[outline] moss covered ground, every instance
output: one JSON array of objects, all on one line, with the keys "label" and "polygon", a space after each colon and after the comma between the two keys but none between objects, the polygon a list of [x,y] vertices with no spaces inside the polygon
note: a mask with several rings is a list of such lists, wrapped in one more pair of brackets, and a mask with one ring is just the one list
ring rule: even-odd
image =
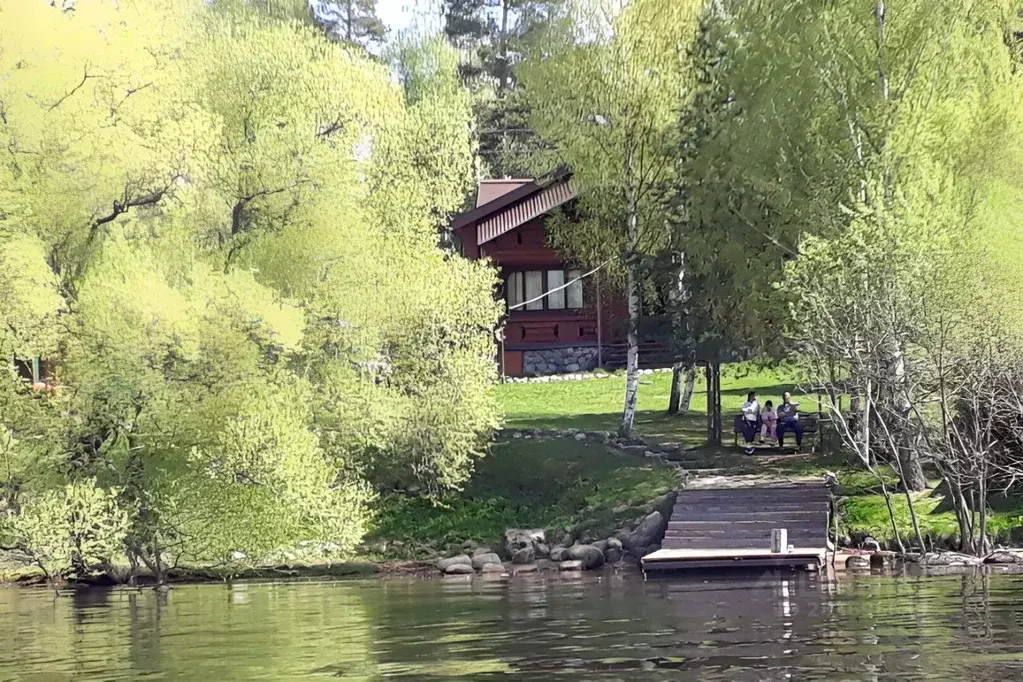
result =
[{"label": "moss covered ground", "polygon": [[627,521],[634,521],[650,511],[663,495],[682,485],[681,470],[673,464],[616,454],[599,444],[570,440],[522,440],[495,443],[489,456],[479,462],[475,474],[462,492],[445,498],[439,506],[422,499],[395,494],[381,499],[377,519],[366,545],[370,554],[423,559],[435,551],[442,553],[459,549],[466,540],[488,543],[498,542],[507,528],[544,528],[550,530],[572,527],[584,522],[595,537],[605,537]]}]

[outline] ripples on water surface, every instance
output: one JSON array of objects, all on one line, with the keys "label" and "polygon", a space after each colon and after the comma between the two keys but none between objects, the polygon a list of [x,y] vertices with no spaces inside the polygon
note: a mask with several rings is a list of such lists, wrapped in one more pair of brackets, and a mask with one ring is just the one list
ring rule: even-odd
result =
[{"label": "ripples on water surface", "polygon": [[915,579],[857,578],[830,584],[798,577],[656,580],[604,575],[597,577],[515,579],[507,583],[431,580],[181,586],[164,596],[149,590],[86,591],[56,595],[44,590],[0,589],[0,680],[43,682],[70,680],[291,680],[344,679],[485,680],[513,676],[523,679],[624,680],[708,679],[713,680],[849,680],[910,679],[1023,680],[1023,576],[977,576]]}]

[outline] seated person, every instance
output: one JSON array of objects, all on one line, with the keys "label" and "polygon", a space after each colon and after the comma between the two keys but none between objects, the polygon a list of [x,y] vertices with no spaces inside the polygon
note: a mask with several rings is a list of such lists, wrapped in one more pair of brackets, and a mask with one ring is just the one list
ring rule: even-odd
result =
[{"label": "seated person", "polygon": [[777,441],[778,435],[777,430],[778,418],[778,414],[775,410],[772,401],[767,400],[764,409],[761,413],[761,429],[760,442],[763,443],[765,438],[773,441]]},{"label": "seated person", "polygon": [[747,401],[742,405],[743,427],[743,435],[746,443],[745,454],[753,454],[753,449],[752,444],[758,429],[760,411],[755,392],[748,392]]},{"label": "seated person", "polygon": [[777,408],[778,422],[778,427],[777,431],[779,448],[783,446],[785,432],[794,432],[796,439],[796,446],[798,450],[802,447],[803,427],[798,418],[798,403],[791,402],[791,396],[789,392],[783,393],[783,403]]}]

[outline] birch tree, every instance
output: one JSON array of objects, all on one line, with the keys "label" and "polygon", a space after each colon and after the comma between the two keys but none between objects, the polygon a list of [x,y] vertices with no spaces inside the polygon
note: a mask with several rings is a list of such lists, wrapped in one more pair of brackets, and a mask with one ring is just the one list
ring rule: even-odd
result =
[{"label": "birch tree", "polygon": [[577,5],[572,21],[557,24],[544,36],[545,51],[523,67],[521,76],[530,97],[534,130],[555,149],[554,160],[570,167],[580,188],[580,213],[586,218],[574,224],[562,221],[560,236],[555,230],[554,243],[575,251],[574,256],[591,262],[612,259],[624,279],[629,311],[626,385],[620,433],[631,435],[636,412],[639,369],[639,330],[642,259],[665,241],[664,222],[658,211],[657,193],[671,177],[674,165],[677,111],[693,90],[688,51],[695,34],[700,6],[697,2],[669,2],[665,0],[636,0],[618,6],[600,2]]},{"label": "birch tree", "polygon": [[[850,0],[821,7],[813,2],[735,4],[729,84],[741,115],[732,120],[727,133],[732,157],[744,159],[741,204],[733,213],[751,243],[772,244],[798,263],[806,238],[837,239],[855,227],[898,249],[920,253],[912,268],[878,271],[891,282],[890,291],[908,290],[898,279],[913,276],[941,242],[975,230],[994,175],[1004,172],[1018,90],[1006,36],[1011,4],[994,0],[967,2],[858,2]],[[908,308],[888,307],[884,352],[885,374],[893,382],[886,398],[904,418],[914,403],[915,380],[906,373],[913,327],[925,321],[914,317]],[[917,491],[926,485],[914,442],[920,435],[910,431],[893,433],[906,486]],[[804,317],[790,331],[790,350],[807,350],[816,343],[815,321]],[[823,293],[791,281],[773,294],[774,300],[791,302]],[[843,292],[834,291],[831,306],[849,305]],[[844,267],[854,261],[837,256],[831,267]],[[828,286],[826,271],[815,286]],[[847,326],[845,334],[867,333]],[[958,262],[945,259],[932,266]]]}]

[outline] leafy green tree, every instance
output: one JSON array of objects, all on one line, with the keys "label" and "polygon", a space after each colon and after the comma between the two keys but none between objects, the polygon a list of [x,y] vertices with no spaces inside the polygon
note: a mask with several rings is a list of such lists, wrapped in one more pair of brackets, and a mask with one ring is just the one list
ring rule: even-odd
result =
[{"label": "leafy green tree", "polygon": [[[967,234],[980,227],[978,207],[1011,165],[1006,150],[1012,150],[1019,89],[1005,32],[1010,4],[995,2],[870,4],[839,2],[822,9],[805,4],[746,3],[734,9],[729,87],[742,114],[732,119],[722,135],[734,158],[742,157],[747,179],[732,212],[750,250],[757,241],[773,252],[783,251],[798,264],[808,237],[840,239],[856,226],[870,225],[870,233],[896,250],[903,244],[921,253],[913,268],[884,270],[892,291],[904,291],[935,243],[960,238],[968,244]],[[906,414],[916,400],[907,362],[911,347],[909,327],[926,323],[907,308],[892,308],[899,311],[883,349],[887,375],[895,381],[887,398],[894,413]],[[908,487],[918,491],[926,485],[913,442],[919,436],[908,431],[895,434],[899,466]],[[799,347],[811,347],[823,319],[802,317],[792,334]],[[823,293],[790,281],[773,298],[797,302]],[[825,267],[835,269],[852,262],[831,252],[837,259]],[[938,271],[949,272],[942,263],[962,263],[954,259],[931,263]],[[820,312],[849,302],[833,298]],[[851,326],[844,333],[867,333]]]},{"label": "leafy green tree", "polygon": [[[432,493],[460,486],[497,427],[491,335],[498,313],[490,269],[449,257],[436,245],[441,225],[462,200],[471,179],[473,145],[470,102],[456,80],[455,61],[441,44],[411,48],[404,90],[378,61],[290,16],[256,14],[246,7],[173,2],[119,5],[81,0],[72,14],[38,3],[0,2],[0,138],[9,153],[1,165],[3,210],[0,214],[0,345],[5,355],[43,356],[57,369],[55,390],[35,393],[10,368],[0,379],[0,436],[5,514],[27,545],[51,545],[34,530],[70,486],[91,486],[129,522],[112,540],[132,566],[145,566],[161,580],[177,565],[261,560],[300,543],[345,556],[358,544],[371,514],[373,486],[415,485]],[[88,539],[85,525],[68,529],[70,547]],[[36,34],[23,27],[51,24],[54,30]]]},{"label": "leafy green tree", "polygon": [[630,435],[635,417],[639,370],[639,321],[643,255],[657,252],[667,237],[658,195],[674,172],[677,110],[693,93],[693,76],[687,47],[695,37],[699,13],[699,3],[666,3],[655,0],[642,0],[628,4],[619,15],[589,7],[572,22],[559,23],[545,37],[547,52],[526,64],[522,74],[531,100],[533,125],[540,136],[554,148],[557,160],[569,165],[580,188],[580,221],[556,223],[554,241],[584,262],[598,263],[612,258],[625,276],[629,315],[627,378],[621,433]]}]

